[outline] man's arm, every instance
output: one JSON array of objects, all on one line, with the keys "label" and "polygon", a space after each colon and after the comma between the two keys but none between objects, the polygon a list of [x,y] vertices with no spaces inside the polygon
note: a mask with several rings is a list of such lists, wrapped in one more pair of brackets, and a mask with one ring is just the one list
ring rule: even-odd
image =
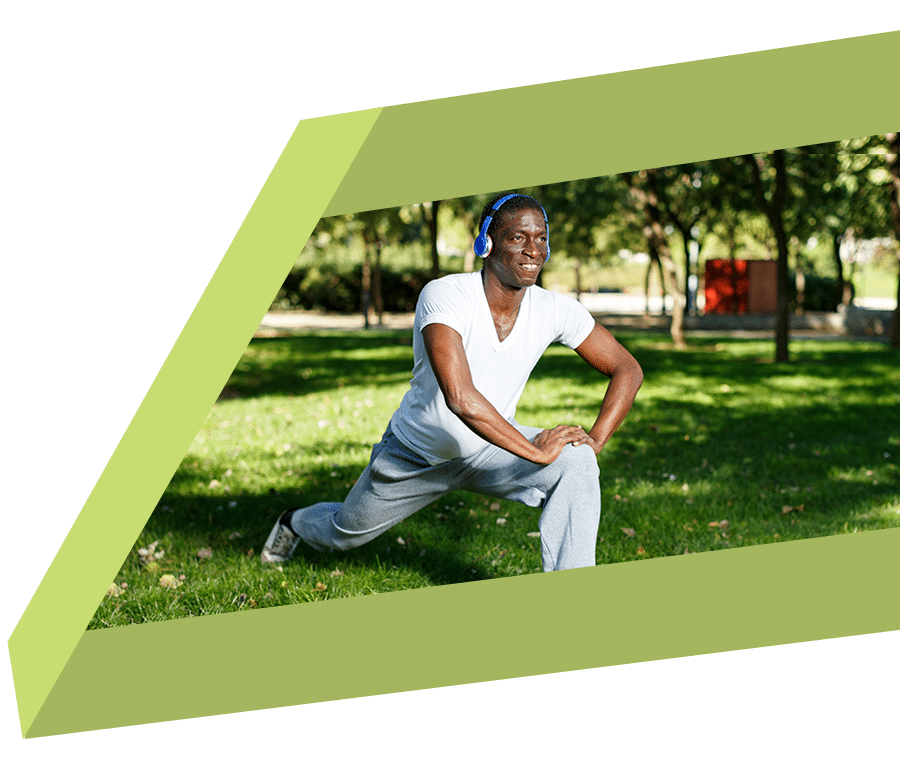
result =
[{"label": "man's arm", "polygon": [[566,444],[579,445],[583,443],[593,446],[593,442],[580,427],[560,425],[551,430],[544,430],[530,442],[499,413],[493,405],[475,388],[460,334],[449,326],[438,323],[425,325],[422,331],[426,352],[448,408],[470,429],[485,440],[518,456],[539,464],[549,464],[557,458]]},{"label": "man's arm", "polygon": [[601,325],[596,324],[587,338],[576,348],[576,352],[598,371],[611,378],[596,421],[589,432],[590,444],[596,453],[599,453],[627,415],[643,380],[643,373],[641,367],[631,354]]}]

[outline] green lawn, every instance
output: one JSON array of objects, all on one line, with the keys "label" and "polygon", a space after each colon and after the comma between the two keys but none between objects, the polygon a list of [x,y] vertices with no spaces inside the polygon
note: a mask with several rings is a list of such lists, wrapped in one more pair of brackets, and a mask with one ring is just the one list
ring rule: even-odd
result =
[{"label": "green lawn", "polygon": [[[257,555],[275,519],[285,508],[344,498],[408,386],[412,347],[408,333],[332,333],[253,340],[156,508],[89,627],[96,628],[539,572],[538,509],[461,492],[452,493],[362,548],[348,553],[321,554],[301,544],[293,561],[281,567],[262,566]],[[645,369],[645,382],[632,413],[600,457],[603,503],[597,563],[610,563],[900,526],[900,355],[878,343],[792,342],[792,364],[773,365],[771,340],[694,339],[688,352],[674,352],[655,334],[619,335]],[[518,421],[543,426],[592,423],[606,383],[567,348],[553,347],[541,360],[519,405]]]}]

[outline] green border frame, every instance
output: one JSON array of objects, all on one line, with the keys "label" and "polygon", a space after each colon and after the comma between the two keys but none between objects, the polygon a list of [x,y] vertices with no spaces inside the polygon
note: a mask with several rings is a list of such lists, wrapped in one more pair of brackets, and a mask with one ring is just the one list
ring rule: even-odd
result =
[{"label": "green border frame", "polygon": [[[841,79],[836,82],[833,80],[829,81],[827,77],[823,77],[820,81],[816,83],[822,101],[828,100],[824,96],[828,93],[829,85],[833,87],[838,84],[846,78],[847,81],[853,81],[854,74],[861,79],[866,77],[871,79],[871,70],[870,68],[872,59],[871,56],[874,50],[878,50],[887,51],[882,54],[887,56],[888,61],[896,62],[897,48],[896,35],[891,34],[887,35],[878,35],[877,38],[867,38],[863,43],[863,47],[860,53],[860,48],[857,48],[855,53],[850,53],[851,57],[845,60],[848,64],[840,73]],[[816,121],[816,127],[824,123],[828,128],[838,130],[837,134],[832,132],[832,136],[849,136],[853,134],[865,134],[877,132],[890,128],[884,124],[890,124],[892,120],[896,123],[896,113],[890,111],[889,107],[885,109],[880,109],[874,114],[870,113],[858,115],[858,121],[854,122],[854,126],[859,125],[859,131],[841,132],[840,130],[847,128],[846,124],[842,122],[840,125],[836,126],[833,123],[829,124],[828,119],[828,110],[820,101],[819,106],[822,112],[822,118]],[[76,565],[81,576],[79,586],[83,587],[87,589],[81,596],[93,597],[94,601],[99,597],[108,582],[108,579],[101,584],[92,579],[89,583],[85,579],[93,573],[100,574],[106,564],[110,565],[114,564],[117,569],[119,565],[112,561],[115,560],[120,564],[122,553],[110,559],[104,559],[103,562],[99,562],[97,568],[86,568],[83,557],[84,551],[84,546],[80,547],[76,547],[81,554],[78,558]],[[17,629],[17,631],[25,631],[25,633],[19,633],[18,638],[15,636],[11,639],[10,644],[11,654],[14,659],[14,668],[21,668],[21,652],[26,652],[32,641],[25,641],[32,636],[25,634],[48,636],[46,635],[57,636],[65,631],[56,630],[49,632],[43,629],[47,626],[42,626],[39,622],[36,626],[33,622],[31,630],[27,630],[28,618],[28,614],[21,619],[26,623],[26,628]],[[216,369],[208,372],[207,375],[199,380],[193,390],[196,395],[191,397],[198,400],[194,402],[198,404],[206,403],[202,410],[203,414],[210,404],[205,402],[210,398],[215,398],[209,395],[219,387],[221,387],[222,369],[217,365]],[[755,132],[756,138],[762,140],[764,144],[769,138],[769,134],[766,127],[775,130],[778,124],[782,124],[784,120],[777,119],[768,125],[752,125],[748,128],[750,132]],[[243,318],[249,323],[251,321],[245,314],[237,319],[237,323],[235,323],[235,333],[236,337],[233,342],[240,343],[242,339],[245,346],[246,342],[244,338],[248,337],[247,332],[252,332],[252,328],[256,324],[245,324],[242,328],[239,324]],[[30,681],[28,676],[32,674],[19,669],[19,678],[24,680],[17,681],[17,686],[26,690],[30,688],[35,689],[35,693],[38,693],[45,687],[40,684],[35,685],[35,683]],[[851,559],[850,564],[853,568],[857,568],[862,572],[863,576],[875,571],[875,568],[868,566],[865,562]],[[253,295],[247,297],[248,303],[248,313],[255,312],[258,317],[260,307],[259,304],[267,303],[267,299],[257,295],[258,303],[253,304],[249,303],[253,299]],[[314,218],[317,214],[313,214],[309,212],[312,218],[312,222],[307,224],[306,220],[297,223],[297,227],[292,233],[299,238],[302,238],[305,233],[301,232],[305,223],[307,228],[311,228]],[[44,681],[45,685],[48,681],[52,682],[53,678],[53,670],[42,664],[38,669],[42,668],[45,672]],[[804,134],[804,141],[813,141],[816,137],[809,138],[815,130],[806,127],[806,131],[801,127],[800,131]],[[771,77],[772,68],[762,67],[760,75],[764,77],[767,83]],[[232,344],[230,340],[227,347],[216,346],[221,351],[223,356],[232,350]],[[123,538],[121,543],[126,543],[130,546],[134,536],[139,529],[139,525],[136,530],[132,530],[127,541]],[[887,569],[889,572],[896,569],[890,562],[890,557],[897,555],[888,551]],[[270,292],[272,288],[270,283],[260,281],[259,282],[260,289],[266,293],[266,286]],[[161,469],[169,468],[169,473],[174,466],[169,466],[171,463],[167,460],[158,463]],[[197,319],[201,321],[204,316],[203,310],[198,303],[198,308],[195,312]],[[358,127],[354,137],[361,140],[364,135],[365,130]],[[706,151],[701,138],[694,143],[698,150]],[[412,610],[417,611],[421,611],[421,603],[415,600],[412,604]],[[895,624],[892,629],[888,623],[889,627],[885,628],[876,626],[868,630],[893,630],[897,628]],[[791,49],[793,54],[802,59],[803,53],[801,49]],[[190,696],[187,699],[187,710],[196,709],[196,706],[192,707],[193,701]],[[815,45],[810,46],[805,50],[811,50],[815,49],[822,50],[822,42]],[[841,40],[840,44],[859,44],[860,40],[850,40],[852,41]],[[109,704],[104,708],[101,701],[99,713],[105,711],[109,712],[116,712],[109,709]],[[228,360],[232,358],[236,360],[235,356],[220,359],[223,366],[228,364]],[[603,173],[593,171],[595,164],[591,164],[590,171],[583,171],[584,174]],[[76,597],[80,595],[77,592],[72,598],[73,608],[78,606]],[[603,621],[599,621],[595,619],[588,624],[593,626],[602,625]],[[165,627],[162,624],[158,626],[145,626],[148,630],[156,628],[161,630]],[[287,268],[282,262],[272,267],[277,270],[280,265],[282,271]],[[221,340],[221,331],[215,329],[214,333],[217,340]],[[748,83],[759,85],[761,80],[751,78]],[[896,613],[896,610],[892,610],[889,605],[881,605],[886,608],[887,613]],[[32,704],[36,704],[40,701],[38,697],[31,696],[31,700]],[[133,481],[125,486],[131,491],[135,490]],[[552,668],[543,671],[540,666],[533,672],[552,672]],[[106,476],[106,471],[97,485],[98,489],[102,486],[103,480]],[[215,288],[219,286],[211,283],[212,289],[207,291],[214,295]],[[472,187],[467,191],[472,192],[479,191],[482,187]],[[235,363],[231,360],[231,363],[224,371],[226,377],[229,369]],[[45,592],[39,592],[36,596],[37,604],[41,604],[40,594]],[[774,142],[762,147],[777,147],[778,142]],[[67,547],[65,543],[62,550],[61,548],[59,557],[65,558],[63,550]],[[171,456],[177,464],[177,459],[181,455],[174,453]],[[144,500],[152,507],[153,498],[147,498]],[[90,637],[86,634],[81,640],[83,642],[90,641]],[[790,102],[781,104],[787,106],[793,106],[794,102],[793,97]],[[374,129],[371,134],[371,139],[374,143],[374,139],[377,135]],[[347,148],[345,154],[348,150],[351,154],[355,152],[355,147]],[[853,631],[849,632],[845,632],[834,635],[852,635]],[[280,278],[271,275],[272,282],[277,282]],[[677,654],[668,653],[664,653],[663,656],[677,656]],[[851,69],[855,65],[857,70],[848,72],[848,65]],[[415,688],[425,688],[427,685],[418,684]],[[767,106],[771,108],[774,102],[768,100]],[[585,598],[580,596],[576,592],[575,598],[579,600]],[[577,576],[581,577],[586,574],[573,573],[572,576]],[[189,404],[182,407],[184,411],[190,411],[188,408]],[[660,159],[665,153],[664,146],[661,150]],[[149,508],[141,514],[145,517],[149,512]],[[887,531],[884,535],[889,536],[895,532]],[[786,98],[791,94],[786,92],[781,95]],[[542,579],[534,579],[541,583],[548,583]],[[497,582],[493,582],[487,586],[493,585],[498,588]],[[817,637],[814,635],[805,639],[802,638],[798,640],[809,640],[807,639]],[[803,117],[808,120],[810,117],[808,112]],[[173,349],[173,356],[177,357],[177,350]],[[160,376],[164,376],[165,364],[163,369],[160,373]],[[515,182],[509,184],[527,184],[524,182]],[[188,717],[188,714],[182,712],[181,717]],[[832,70],[832,75],[837,76],[839,73]],[[88,618],[93,608],[93,606],[87,612]],[[868,619],[868,613],[864,613],[862,617]],[[78,627],[74,624],[70,627],[74,630]],[[241,283],[242,286],[247,285],[253,286],[249,283]],[[856,633],[869,632],[861,630],[857,630]],[[194,425],[192,430],[196,430],[199,425]],[[45,644],[43,657],[48,647]],[[697,653],[690,651],[682,653],[685,654]],[[599,667],[599,665],[588,665],[588,667]],[[64,696],[63,690],[60,690],[59,695]],[[57,625],[56,628],[65,628],[65,625],[61,626]],[[286,261],[288,258],[285,252],[283,255]],[[444,608],[443,603],[439,606],[442,611]],[[137,420],[141,412],[135,416],[135,420]],[[641,565],[649,565],[653,563],[641,563]],[[365,147],[369,148],[369,142],[367,141]],[[52,573],[48,573],[48,577],[52,578]],[[640,153],[640,146],[638,146],[637,153]],[[884,41],[883,46],[878,40]],[[819,113],[819,111],[813,111],[813,114]],[[298,129],[302,129],[304,124],[302,124]],[[415,131],[409,137],[415,136]],[[727,556],[732,553],[722,553]],[[377,124],[381,125],[381,118]],[[883,569],[879,565],[879,572]],[[292,703],[289,701],[282,704],[287,704]],[[53,733],[53,729],[46,732]],[[594,573],[595,576],[599,576],[599,573]],[[816,542],[803,542],[806,544]],[[64,683],[60,683],[59,686],[62,687]],[[234,291],[229,291],[230,296]],[[196,414],[196,409],[191,413]],[[124,437],[122,442],[127,442]],[[564,664],[561,669],[566,669]],[[713,154],[721,155],[721,153],[715,153]],[[248,216],[248,223],[250,220],[250,216]],[[249,709],[249,707],[245,707],[242,709]],[[660,163],[667,163],[661,160]],[[637,166],[643,165],[640,162]],[[402,594],[397,597],[404,597]],[[77,614],[74,616],[77,621]],[[375,155],[377,155],[377,151],[374,151]],[[361,159],[364,155],[363,153],[360,157]],[[447,195],[454,194],[448,192]],[[69,631],[69,636],[73,635]],[[16,647],[21,647],[18,651]],[[880,624],[884,625],[883,620]],[[23,666],[27,669],[28,665]],[[767,54],[758,54],[762,56]],[[392,204],[383,204],[387,206]],[[237,242],[237,236],[234,241]],[[519,673],[520,676],[525,673]],[[831,44],[839,44],[837,43],[828,43]],[[24,676],[20,675],[25,672]],[[632,148],[636,147],[632,144]],[[434,194],[438,194],[436,190]],[[202,412],[200,417],[202,420]],[[890,599],[890,595],[886,598]],[[33,609],[30,605],[29,609]],[[19,660],[18,664],[15,660]],[[793,62],[796,63],[796,58]],[[896,70],[896,65],[893,69]],[[332,126],[329,123],[329,128]],[[273,175],[276,173],[273,170]],[[369,176],[372,176],[370,171]],[[350,173],[347,178],[350,178]],[[226,262],[223,259],[223,264]],[[150,393],[147,397],[150,398]],[[181,451],[185,450],[182,447]],[[475,586],[480,585],[475,583]],[[558,594],[558,591],[553,592]],[[886,597],[881,597],[882,600]],[[20,626],[23,624],[20,621]],[[55,689],[53,694],[56,694]],[[51,724],[54,722],[51,719]],[[786,51],[779,51],[783,53]],[[175,345],[177,349],[178,344]],[[174,446],[177,444],[170,444]],[[28,698],[26,696],[26,703]],[[256,321],[259,320],[255,317]],[[551,84],[549,87],[553,87]],[[355,164],[357,167],[359,164]],[[143,522],[139,520],[137,522]],[[35,613],[31,613],[33,616]],[[509,675],[504,677],[510,677]],[[73,730],[79,730],[77,728]],[[644,165],[649,165],[645,163]],[[94,498],[92,493],[92,498]]]}]

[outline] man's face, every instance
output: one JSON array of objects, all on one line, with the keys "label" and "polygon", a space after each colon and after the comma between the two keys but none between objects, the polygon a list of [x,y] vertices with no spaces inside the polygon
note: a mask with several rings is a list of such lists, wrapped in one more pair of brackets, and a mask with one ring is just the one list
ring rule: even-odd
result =
[{"label": "man's face", "polygon": [[523,288],[534,284],[546,259],[548,236],[543,214],[535,209],[525,208],[504,216],[492,236],[493,246],[491,253],[486,257],[484,266],[504,285],[514,288]]}]

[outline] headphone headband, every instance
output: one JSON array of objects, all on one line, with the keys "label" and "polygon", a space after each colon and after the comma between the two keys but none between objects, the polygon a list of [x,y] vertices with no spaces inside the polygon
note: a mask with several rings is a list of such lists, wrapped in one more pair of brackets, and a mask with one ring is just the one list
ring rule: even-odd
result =
[{"label": "headphone headband", "polygon": [[504,196],[496,201],[491,207],[490,213],[486,217],[476,238],[474,245],[474,251],[476,255],[482,258],[486,257],[490,252],[492,247],[487,234],[488,229],[496,213],[506,201],[516,197],[523,197],[535,201],[541,209],[548,235],[547,248],[547,254],[545,262],[549,260],[550,256],[549,233],[549,224],[547,215],[542,205],[530,196],[517,193],[513,193]]}]

